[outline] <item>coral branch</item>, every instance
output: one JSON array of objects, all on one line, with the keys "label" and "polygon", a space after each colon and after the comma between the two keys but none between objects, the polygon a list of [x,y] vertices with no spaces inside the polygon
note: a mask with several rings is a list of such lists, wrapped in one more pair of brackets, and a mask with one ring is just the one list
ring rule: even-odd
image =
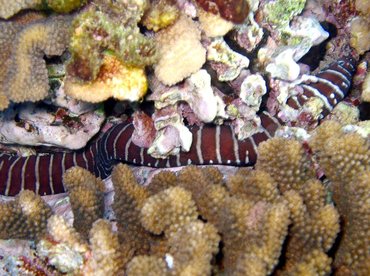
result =
[{"label": "coral branch", "polygon": [[0,239],[38,239],[46,232],[47,220],[51,215],[51,208],[42,200],[40,196],[34,194],[33,192],[25,190],[18,194],[14,201],[0,204],[0,214],[2,214],[0,218]]},{"label": "coral branch", "polygon": [[104,193],[105,187],[103,182],[88,171],[79,167],[74,167],[66,171],[63,177],[64,184],[68,190],[71,203],[74,215],[74,220],[73,224],[77,231],[87,238],[89,230],[90,230],[93,223],[98,219],[103,217],[104,211]]}]

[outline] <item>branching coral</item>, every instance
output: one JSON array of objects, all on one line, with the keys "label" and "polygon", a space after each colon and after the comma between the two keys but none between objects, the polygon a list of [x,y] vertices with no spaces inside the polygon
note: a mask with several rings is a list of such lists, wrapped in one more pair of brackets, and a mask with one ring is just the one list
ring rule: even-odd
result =
[{"label": "branching coral", "polygon": [[[319,162],[325,173],[328,178],[335,183],[349,183],[362,172],[369,171],[370,167],[370,159],[369,142],[356,133],[350,133],[346,134],[342,131],[342,127],[339,123],[332,121],[327,121],[317,128],[310,142],[310,145],[317,155],[319,159]],[[340,188],[343,186],[338,186],[336,187]]]},{"label": "branching coral", "polygon": [[66,172],[63,176],[63,180],[64,184],[68,190],[71,203],[74,215],[74,226],[78,232],[80,232],[83,236],[87,237],[88,233],[93,223],[98,219],[103,217],[104,211],[104,183],[99,179],[95,178],[95,176],[86,170],[79,167],[73,167]]},{"label": "branching coral", "polygon": [[127,266],[127,270],[126,272],[128,276],[147,275],[149,276],[166,275],[167,271],[167,269],[166,264],[164,260],[158,257],[154,256],[147,256],[141,255],[133,258]]},{"label": "branching coral", "polygon": [[[286,273],[296,269],[299,263],[315,256],[315,252],[320,251],[323,253],[327,252],[332,246],[339,231],[339,216],[337,210],[331,205],[327,205],[317,206],[318,209],[310,212],[307,209],[301,196],[295,191],[292,190],[285,193],[285,198],[288,200],[291,213],[291,217],[293,224],[292,228],[289,234],[289,238],[286,255],[286,262],[285,269]],[[330,262],[323,262],[322,270],[317,273],[324,274],[330,272]]]},{"label": "branching coral", "polygon": [[198,215],[195,204],[191,197],[191,193],[180,187],[171,187],[151,197],[146,201],[141,210],[141,221],[144,227],[151,232],[156,234],[160,234],[164,232],[166,236],[170,237],[174,233],[175,233],[185,225],[196,220]]},{"label": "branching coral", "polygon": [[51,208],[42,200],[40,196],[34,194],[33,192],[25,190],[18,194],[14,200],[6,203],[0,204],[0,212],[1,216],[0,223],[0,239],[7,239],[11,238],[16,239],[38,239],[46,232],[47,220],[51,215]]},{"label": "branching coral", "polygon": [[[228,187],[232,187],[230,193],[223,185],[218,173],[210,169],[203,171],[194,167],[188,167],[182,171],[179,177],[179,185],[192,192],[192,195],[197,205],[200,215],[209,222],[215,225],[224,238],[222,239],[224,246],[223,252],[224,258],[223,262],[227,273],[240,273],[241,276],[246,272],[245,268],[262,271],[261,275],[271,272],[278,259],[282,244],[286,234],[289,221],[289,212],[287,207],[283,201],[280,202],[277,200],[270,204],[262,198],[251,201],[247,199],[247,195],[243,196],[239,195],[237,186],[238,176],[242,177],[244,171],[228,181]],[[261,187],[261,192],[256,193],[263,195],[263,190],[268,190],[271,185],[267,183],[267,187]],[[246,263],[251,260],[255,261],[256,266]],[[211,179],[210,176],[216,176]],[[264,181],[265,184],[270,181]]]},{"label": "branching coral", "polygon": [[131,170],[126,165],[120,164],[113,169],[112,176],[112,180],[114,184],[115,192],[115,198],[113,206],[116,215],[117,225],[120,235],[121,242],[127,245],[126,246],[130,247],[132,251],[143,254],[148,253],[150,249],[150,242],[155,240],[153,239],[140,223],[140,211],[145,201],[149,196],[148,192],[143,187],[139,186]]},{"label": "branching coral", "polygon": [[[320,182],[315,179],[315,172],[311,162],[301,143],[297,141],[291,141],[281,138],[273,138],[264,143],[259,146],[259,155],[256,167],[265,171],[273,177],[284,197],[288,202],[292,224],[289,234],[285,256],[286,260],[282,274],[288,274],[301,269],[304,263],[305,268],[320,274],[324,274],[330,272],[330,263],[328,257],[323,258],[319,264],[315,260],[317,254],[324,256],[332,246],[339,230],[339,215],[334,206],[325,203],[326,193]],[[310,268],[306,267],[309,265],[313,266]]]},{"label": "branching coral", "polygon": [[212,181],[212,178],[208,178],[202,171],[194,167],[187,167],[186,169],[182,170],[178,178],[179,185],[192,193],[193,200],[196,202],[198,210],[201,216],[205,219],[213,224],[217,227],[219,227],[219,223],[224,224],[220,218],[220,209],[222,209],[225,204],[228,195],[227,191],[224,186],[219,183],[215,185]]},{"label": "branching coral", "polygon": [[368,171],[364,173],[361,173],[351,182],[344,184],[347,187],[343,187],[339,190],[336,193],[338,208],[343,217],[344,223],[344,230],[339,249],[335,257],[335,262],[334,264],[337,269],[339,275],[347,275],[348,273],[362,275],[367,275],[370,271],[370,239],[369,235],[370,227],[370,212],[369,208],[370,196],[369,189],[370,191],[370,172]]},{"label": "branching coral", "polygon": [[169,238],[169,250],[168,254],[174,258],[173,273],[176,275],[210,275],[211,271],[211,266],[210,264],[214,255],[218,252],[220,237],[217,232],[217,229],[211,224],[198,221],[194,221],[184,225]]},{"label": "branching coral", "polygon": [[127,260],[123,254],[121,248],[117,234],[112,232],[111,226],[110,222],[103,220],[98,220],[94,223],[90,233],[90,242],[91,246],[92,254],[91,258],[85,269],[85,274],[92,275],[108,275],[106,276],[122,275],[125,263]]},{"label": "branching coral", "polygon": [[43,259],[48,259],[48,263],[52,265],[63,273],[69,273],[77,270],[84,263],[83,255],[87,253],[89,249],[88,244],[75,229],[67,224],[63,217],[57,215],[53,215],[48,219],[47,226],[47,237],[42,239],[37,244],[37,248],[38,256]]},{"label": "branching coral", "polygon": [[358,134],[354,133],[344,133],[341,128],[340,124],[333,121],[327,121],[318,128],[310,141],[311,146],[319,159],[319,162],[324,171],[326,176],[330,179],[333,191],[333,198],[342,217],[343,221],[343,235],[340,241],[339,248],[335,256],[334,266],[336,267],[338,274],[343,275],[352,274],[365,275],[369,273],[370,269],[369,265],[370,255],[370,240],[369,235],[370,227],[369,220],[370,216],[369,199],[370,153],[369,142]]},{"label": "branching coral", "polygon": [[315,172],[311,163],[301,144],[297,141],[293,140],[288,143],[282,138],[274,138],[265,143],[261,143],[258,150],[259,155],[256,167],[269,173],[279,185],[279,191],[284,192],[291,189],[298,190],[302,187],[305,182],[315,176]]},{"label": "branching coral", "polygon": [[[49,89],[48,78],[48,74],[43,57],[46,55],[61,55],[66,48],[69,40],[69,28],[71,19],[68,15],[63,17],[51,17],[47,19],[36,21],[22,28],[15,23],[0,23],[1,34],[0,39],[0,45],[4,46],[5,51],[0,57],[0,61],[3,73],[0,79],[0,95],[5,96],[10,100],[15,102],[32,101],[37,101],[46,97]],[[7,104],[1,103],[1,109],[5,108]]]},{"label": "branching coral", "polygon": [[[344,133],[338,123],[325,122],[305,145],[293,139],[273,138],[259,145],[259,155],[256,169],[244,168],[226,179],[220,171],[213,167],[202,168],[191,166],[184,168],[177,174],[168,171],[158,173],[147,187],[140,186],[127,165],[119,164],[113,170],[112,178],[115,192],[113,208],[116,215],[118,233],[113,233],[109,222],[100,220],[93,224],[89,243],[58,217],[52,217],[48,223],[48,235],[38,245],[39,256],[46,257],[60,271],[67,273],[73,272],[118,275],[125,273],[129,275],[207,275],[220,273],[236,275],[327,275],[334,269],[338,275],[358,274],[367,275],[369,271],[369,177],[369,145],[367,140],[355,133]],[[76,168],[65,173],[64,179],[80,179],[77,184],[101,182],[88,173]],[[329,188],[316,178],[312,160],[317,161],[330,181]],[[6,211],[16,206],[17,199],[0,207]],[[331,204],[327,189],[331,189],[337,209]],[[338,247],[331,248],[337,237]],[[61,258],[75,258],[66,263]],[[311,158],[308,145],[316,158]],[[4,238],[10,233],[0,231]],[[343,222],[341,230],[339,222],[340,216]],[[71,185],[71,194],[75,188]]]}]

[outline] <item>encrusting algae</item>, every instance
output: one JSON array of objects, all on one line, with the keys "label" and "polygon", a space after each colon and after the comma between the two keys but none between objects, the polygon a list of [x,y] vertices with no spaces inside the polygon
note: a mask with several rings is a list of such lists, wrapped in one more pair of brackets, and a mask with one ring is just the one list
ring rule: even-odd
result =
[{"label": "encrusting algae", "polygon": [[[354,272],[364,276],[369,270],[369,204],[369,146],[365,139],[354,133],[344,133],[338,123],[329,121],[318,128],[308,142],[318,163],[324,171],[330,184],[326,185],[316,178],[314,160],[307,146],[295,140],[283,138],[273,138],[261,144],[256,169],[244,168],[226,179],[217,168],[188,166],[177,173],[166,171],[156,174],[148,186],[140,186],[127,165],[119,164],[114,168],[112,176],[115,193],[113,207],[117,223],[117,234],[113,231],[110,222],[101,219],[101,215],[92,215],[103,211],[102,183],[82,168],[71,168],[64,176],[65,183],[68,187],[75,219],[74,228],[66,225],[62,218],[51,216],[51,210],[39,204],[33,209],[46,215],[17,220],[17,229],[27,229],[26,234],[14,235],[12,224],[2,224],[1,232],[3,238],[39,239],[37,251],[40,258],[48,257],[51,263],[61,271],[116,275],[125,272],[129,275],[206,275],[222,273],[237,275],[268,275],[272,273],[279,275],[326,275],[332,271],[344,276]],[[17,209],[23,193],[35,197],[32,192],[24,192],[13,201],[0,206],[6,208],[13,218],[23,217],[21,209]],[[60,253],[73,255],[74,260],[68,268],[61,260]],[[35,231],[28,227],[41,218],[43,222]],[[83,231],[77,229],[86,217],[90,218]],[[330,190],[333,194],[334,206],[328,198]],[[86,235],[90,231],[89,243]],[[47,229],[45,221],[49,218]],[[338,243],[333,251],[334,242]],[[57,229],[63,229],[64,235]],[[41,197],[37,202],[42,203]]]},{"label": "encrusting algae", "polygon": [[147,82],[144,67],[153,64],[157,58],[154,41],[141,34],[137,24],[146,10],[146,1],[142,1],[141,5],[137,4],[138,1],[116,1],[112,3],[108,1],[96,1],[95,5],[91,5],[74,19],[72,26],[72,32],[70,46],[71,58],[67,65],[67,77],[65,83],[65,90],[67,94],[75,98],[91,102],[100,102],[112,97],[121,100],[138,101],[144,96],[147,90]]}]

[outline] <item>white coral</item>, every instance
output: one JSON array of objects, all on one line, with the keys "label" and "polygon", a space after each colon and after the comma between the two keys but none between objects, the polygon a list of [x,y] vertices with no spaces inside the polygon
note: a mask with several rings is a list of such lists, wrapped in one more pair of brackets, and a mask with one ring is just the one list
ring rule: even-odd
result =
[{"label": "white coral", "polygon": [[173,85],[181,81],[195,72],[199,70],[206,60],[206,50],[202,45],[200,41],[201,36],[201,32],[198,27],[198,24],[191,19],[185,16],[181,16],[175,24],[157,33],[155,37],[160,58],[155,67],[155,75],[160,81],[167,85]]},{"label": "white coral", "polygon": [[229,81],[233,80],[238,77],[240,73],[243,68],[248,68],[250,62],[248,58],[232,50],[226,43],[223,38],[215,38],[210,44],[207,48],[207,60],[210,61],[215,62],[216,67],[220,67],[217,65],[221,65],[220,70],[216,69],[218,77],[218,80],[223,81]]},{"label": "white coral", "polygon": [[189,104],[189,105],[197,117],[204,122],[212,122],[217,116],[222,117],[226,117],[224,110],[225,105],[220,97],[214,93],[211,84],[211,78],[206,70],[202,69],[191,75],[185,82],[183,86],[174,86],[162,94],[159,100],[155,101],[155,106],[158,110],[167,106],[174,105],[180,101],[184,101]]}]

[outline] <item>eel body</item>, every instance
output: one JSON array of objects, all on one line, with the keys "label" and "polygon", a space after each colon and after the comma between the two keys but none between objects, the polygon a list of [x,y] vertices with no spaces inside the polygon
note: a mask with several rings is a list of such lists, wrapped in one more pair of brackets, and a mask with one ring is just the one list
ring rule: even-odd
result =
[{"label": "eel body", "polygon": [[[156,159],[147,154],[147,150],[133,144],[131,138],[134,128],[133,123],[123,123],[115,125],[110,129],[99,139],[89,145],[85,149],[73,152],[60,152],[39,154],[24,157],[5,153],[0,153],[0,194],[8,196],[14,196],[22,190],[27,189],[41,195],[55,194],[65,192],[62,177],[64,172],[71,167],[78,166],[89,170],[99,177],[106,178],[110,173],[113,167],[117,162],[121,162],[152,167],[173,167],[191,164],[205,165],[212,164],[218,164],[238,166],[244,166],[253,165],[257,158],[257,148],[260,143],[273,136],[282,123],[277,117],[272,116],[266,111],[262,111],[260,115],[262,127],[261,131],[242,141],[236,139],[232,126],[227,125],[217,126],[206,125],[201,127],[190,127],[193,137],[193,142],[189,152],[181,152],[175,156],[171,156],[166,159]],[[321,115],[326,116],[333,108],[339,102],[345,97],[349,90],[355,69],[355,60],[351,58],[344,58],[332,64],[326,69],[299,84],[303,89],[303,93],[288,99],[287,103],[291,108],[299,110],[311,97],[319,97],[325,104]]]}]

